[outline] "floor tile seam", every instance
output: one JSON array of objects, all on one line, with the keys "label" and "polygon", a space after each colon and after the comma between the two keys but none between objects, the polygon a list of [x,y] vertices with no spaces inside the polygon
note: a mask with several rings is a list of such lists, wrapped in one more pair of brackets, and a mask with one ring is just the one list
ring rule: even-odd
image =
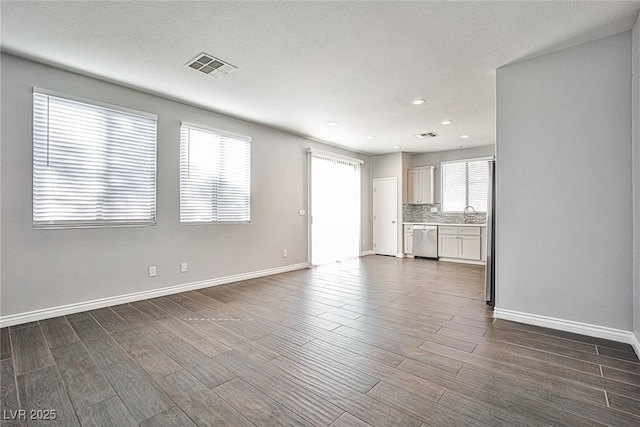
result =
[{"label": "floor tile seam", "polygon": [[14,375],[16,376],[25,374],[39,370],[43,368],[52,366],[56,364],[55,360],[45,334],[40,326],[39,321],[35,321],[36,324],[24,328],[20,328],[17,330],[23,330],[29,328],[35,328],[37,327],[44,340],[45,348],[51,361],[52,362],[48,364],[28,371],[18,373],[16,367],[16,363],[17,358],[15,357],[14,350],[17,347],[13,345],[13,340],[12,335],[10,330],[9,334],[12,352],[12,357],[14,369]]},{"label": "floor tile seam", "polygon": [[[603,391],[607,389],[602,385],[596,385],[576,379],[565,377],[559,377],[563,380],[578,384],[584,387],[596,390],[600,390]],[[589,376],[596,380],[598,379],[602,379],[619,383],[627,385],[631,385],[640,388],[636,385],[627,383],[610,378],[604,377],[594,374],[587,373],[583,371],[579,371],[571,368],[566,368],[575,371],[576,371]],[[535,372],[535,370],[527,368],[523,368],[529,371]],[[620,393],[617,393],[625,396],[627,396]]]},{"label": "floor tile seam", "polygon": [[[94,357],[89,351],[82,339],[78,335],[80,345],[81,345],[95,366],[100,372],[100,373],[110,386],[111,390],[114,394],[100,401],[104,401],[114,397],[115,396],[120,397],[113,385],[109,379],[102,370],[98,364]],[[59,376],[68,394],[68,392],[65,381],[62,377],[58,363],[56,359],[52,356]],[[98,402],[93,403],[90,405],[86,405],[82,407],[76,407],[74,402],[69,394],[69,399],[76,411],[76,413],[85,408],[92,406]]]},{"label": "floor tile seam", "polygon": [[[375,364],[383,365],[381,366],[386,369],[390,369],[394,370],[394,373],[399,373],[402,375],[410,375],[419,379],[440,387],[447,388],[446,386],[434,380],[421,377],[398,367],[406,360],[410,358],[406,357],[397,365],[393,366],[387,365],[385,364],[358,354],[354,353],[358,356],[368,359]],[[393,385],[391,382],[383,378],[381,378],[373,371],[369,368],[362,368],[358,366],[352,367],[345,365],[342,361],[329,358],[334,361],[334,362],[350,368],[375,378],[380,381],[388,383]],[[286,358],[286,356],[280,356]]]},{"label": "floor tile seam", "polygon": [[[54,359],[54,364],[42,367],[38,369],[33,370],[27,373],[20,374],[20,376],[46,369],[53,367],[55,368],[56,375],[58,376],[58,379],[63,386],[64,394],[69,401],[73,410],[73,416],[77,421],[79,426],[81,424],[78,415],[78,410],[74,405],[72,401],[66,386],[63,380],[58,367]],[[22,409],[27,409],[25,405],[26,403],[21,402],[20,395],[20,389],[18,388],[18,384],[16,384],[16,390],[18,397],[21,410]],[[18,383],[18,375],[15,376],[16,383]],[[56,409],[55,407],[50,409]],[[52,358],[53,361],[53,355]]]},{"label": "floor tile seam", "polygon": [[[610,357],[612,356],[601,355],[599,347],[602,347],[614,351],[619,351],[624,353],[635,354],[635,352],[631,349],[627,351],[627,350],[610,347],[600,344],[595,344],[591,342],[581,340],[577,337],[574,339],[555,335],[551,332],[547,333],[543,331],[538,331],[526,329],[520,329],[516,327],[507,326],[506,328],[500,328],[502,327],[495,328],[500,330],[509,329],[513,331],[521,331],[529,333],[559,340],[572,342],[586,345],[595,346],[595,354],[601,356],[606,357]],[[598,337],[593,337],[585,336],[588,338],[596,338]],[[499,319],[495,317],[494,322]],[[577,350],[581,351],[587,352],[583,350]],[[625,360],[624,358],[619,360]],[[640,364],[640,361],[636,362]]]},{"label": "floor tile seam", "polygon": [[[234,407],[229,404],[211,388],[208,387],[203,383],[188,370],[180,365],[182,369],[173,372],[162,376],[154,380],[154,384],[159,388],[160,388],[165,395],[174,405],[159,412],[154,414],[142,421],[137,421],[138,425],[140,425],[145,421],[156,416],[161,413],[170,409],[174,407],[178,408],[179,410],[197,426],[198,426],[197,420],[193,419],[187,412],[183,410],[179,404],[168,394],[164,390],[156,381],[165,378],[178,372],[183,371],[190,375],[204,387],[212,392],[221,399],[235,411],[239,413],[242,417],[246,419],[247,418],[241,415]],[[237,375],[233,378],[240,378]],[[248,419],[247,421],[251,424],[253,424]],[[230,379],[224,382],[226,383],[232,379]],[[222,383],[218,385],[222,385]]]},{"label": "floor tile seam", "polygon": [[[357,392],[365,394],[367,393],[359,390],[354,389],[351,385],[344,382],[338,379],[332,378],[326,375],[321,371],[317,367],[303,359],[300,360],[296,359],[292,359],[289,355],[285,354],[279,354],[279,356],[266,362],[267,363],[280,357],[287,359],[292,362],[302,365],[307,368],[315,372],[320,375],[325,376],[329,380],[338,382],[344,386],[348,387]],[[373,378],[377,380],[376,384],[382,380],[375,375],[357,369],[350,366],[334,360],[329,360],[326,362],[330,364],[332,363],[337,364],[344,368],[355,371],[359,373]],[[367,390],[367,391],[375,386],[375,384]]]},{"label": "floor tile seam", "polygon": [[[505,373],[499,370],[480,366],[469,363],[465,363],[474,368],[492,372],[497,375],[502,375],[508,378],[506,379],[513,378],[525,382],[527,385],[548,394],[547,388],[555,389],[555,386],[546,387],[544,381],[521,376],[521,375],[513,373]],[[576,380],[564,377],[560,377],[561,380],[568,383],[575,383],[585,388],[606,393],[605,388],[599,387]],[[605,407],[594,402],[589,401],[561,391],[555,391],[558,395],[574,399],[585,404],[588,404],[603,407]],[[536,370],[524,368],[526,372],[536,373]],[[623,394],[616,393],[624,397],[629,397]],[[543,388],[539,388],[542,384]],[[514,366],[518,365],[510,364]]]},{"label": "floor tile seam", "polygon": [[[332,402],[328,400],[323,396],[319,394],[315,391],[304,385],[302,381],[297,380],[294,378],[283,378],[288,382],[294,384],[294,385],[303,389],[308,393],[312,395],[319,400],[339,409],[345,412],[349,412],[343,407],[336,403]],[[309,419],[304,417],[303,414],[299,414],[285,404],[272,397],[267,393],[263,392],[265,394],[275,400],[279,403],[284,406],[291,411],[310,423],[314,423]],[[271,361],[276,359],[272,359],[264,365],[261,365],[267,369],[270,375],[276,375],[273,370],[270,366],[268,366]],[[341,414],[330,422],[333,423],[343,415]],[[286,356],[280,355],[280,357],[286,358]],[[258,390],[262,392],[263,391],[258,389]]]},{"label": "floor tile seam", "polygon": [[322,338],[315,338],[315,339],[304,344],[302,347],[308,344],[313,341],[320,341],[335,347],[337,347],[341,350],[351,353],[359,357],[363,357],[373,362],[381,364],[391,368],[395,368],[405,360],[407,356],[383,349],[373,345],[361,341],[354,338],[349,338],[355,341],[369,347],[373,347],[373,349],[401,357],[404,359],[394,366],[388,364],[359,353],[350,349],[328,341]]},{"label": "floor tile seam", "polygon": [[11,362],[13,373],[13,379],[15,390],[18,406],[19,408],[23,408],[22,401],[21,403],[21,398],[18,386],[18,373],[17,375],[15,360],[13,352],[14,347],[13,346],[11,334],[11,330],[7,328],[7,333],[9,340],[11,351],[11,357],[3,360],[11,360]]},{"label": "floor tile seam", "polygon": [[[504,343],[525,349],[531,350],[560,357],[585,363],[592,365],[599,366],[601,371],[601,376],[604,377],[602,373],[602,367],[599,363],[576,358],[574,357],[565,355],[548,350],[539,349],[534,347],[530,347],[526,345],[514,343],[509,341],[499,340],[491,338],[486,338],[486,339],[499,342]],[[504,350],[514,355],[537,361],[544,363],[548,363],[557,366],[564,367],[568,369],[576,370],[580,372],[591,374],[591,373],[577,369],[566,366],[559,363],[546,361],[537,359],[532,356],[522,356],[510,350],[506,349]],[[620,369],[609,367],[610,368],[619,370],[625,372],[631,372]],[[479,343],[488,346],[491,344]]]},{"label": "floor tile seam", "polygon": [[[532,400],[544,405],[548,406],[566,413],[580,417],[585,417],[576,410],[573,413],[572,410],[568,410],[559,403],[547,400],[544,396],[539,396],[533,395],[524,390],[523,395]],[[538,388],[540,384],[536,384],[537,381],[526,378],[522,378],[512,373],[500,373],[499,371],[495,371],[475,366],[477,368],[493,372],[495,374],[505,376],[508,382],[510,378],[514,378],[524,382],[530,387],[532,387],[540,393],[544,395],[548,394],[547,387]],[[609,407],[607,406],[600,405],[590,401],[583,400],[566,393],[556,391],[555,393],[562,397],[563,396],[567,398],[574,399],[582,404],[591,405],[603,408]],[[599,390],[605,393],[606,398],[606,390],[592,387],[595,390]],[[465,394],[463,390],[454,390],[460,393]],[[608,400],[606,400],[606,405],[608,405]],[[469,364],[473,367],[475,365]]]},{"label": "floor tile seam", "polygon": [[[390,403],[385,402],[369,394],[369,393],[373,387],[364,394],[374,400],[384,405],[386,405],[422,423],[421,426],[427,423],[420,415],[416,414],[409,413],[402,409]],[[388,385],[395,387],[400,388],[405,392],[410,394],[415,397],[416,400],[425,399],[425,397],[421,396],[385,381],[381,380],[379,383],[383,382]],[[442,394],[438,399],[438,401],[442,398]],[[437,404],[437,402],[429,401],[432,403]],[[446,389],[443,393],[443,396],[446,392]]]}]

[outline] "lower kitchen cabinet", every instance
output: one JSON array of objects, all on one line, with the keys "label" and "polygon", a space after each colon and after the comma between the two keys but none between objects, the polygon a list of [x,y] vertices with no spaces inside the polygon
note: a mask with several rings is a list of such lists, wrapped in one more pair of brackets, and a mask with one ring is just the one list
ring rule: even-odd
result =
[{"label": "lower kitchen cabinet", "polygon": [[463,259],[476,260],[481,260],[481,240],[480,236],[459,236],[459,258]]},{"label": "lower kitchen cabinet", "polygon": [[459,235],[444,235],[440,234],[439,239],[438,256],[441,258],[458,258],[459,252]]},{"label": "lower kitchen cabinet", "polygon": [[409,255],[413,254],[413,225],[404,225],[404,254]]},{"label": "lower kitchen cabinet", "polygon": [[439,258],[447,258],[476,261],[480,261],[482,257],[481,242],[482,244],[481,233],[481,227],[468,227],[446,226],[441,226],[439,229],[438,254]]}]

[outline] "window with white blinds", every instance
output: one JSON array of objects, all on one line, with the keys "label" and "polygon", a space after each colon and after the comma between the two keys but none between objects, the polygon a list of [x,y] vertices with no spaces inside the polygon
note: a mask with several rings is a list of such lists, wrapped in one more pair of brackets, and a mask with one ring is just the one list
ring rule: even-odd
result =
[{"label": "window with white blinds", "polygon": [[181,127],[180,158],[180,222],[185,223],[205,223],[250,222],[250,147],[251,138],[243,136],[183,123]]},{"label": "window with white blinds", "polygon": [[146,225],[154,225],[156,220],[156,145],[157,117],[151,114],[136,112],[118,107],[55,96],[39,90],[33,90],[33,228],[59,228]]},{"label": "window with white blinds", "polygon": [[448,162],[441,163],[442,201],[442,212],[463,212],[466,206],[472,206],[476,212],[487,212],[488,184],[488,160],[483,159],[479,160],[475,160]]}]

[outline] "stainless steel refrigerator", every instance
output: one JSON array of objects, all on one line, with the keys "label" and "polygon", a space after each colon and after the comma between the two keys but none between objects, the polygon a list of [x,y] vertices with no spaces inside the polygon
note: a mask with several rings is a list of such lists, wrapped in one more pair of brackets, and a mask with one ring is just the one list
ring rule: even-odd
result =
[{"label": "stainless steel refrigerator", "polygon": [[495,193],[496,185],[495,172],[496,164],[495,160],[488,161],[488,195],[486,221],[486,247],[485,290],[485,299],[487,304],[493,307],[495,306]]}]

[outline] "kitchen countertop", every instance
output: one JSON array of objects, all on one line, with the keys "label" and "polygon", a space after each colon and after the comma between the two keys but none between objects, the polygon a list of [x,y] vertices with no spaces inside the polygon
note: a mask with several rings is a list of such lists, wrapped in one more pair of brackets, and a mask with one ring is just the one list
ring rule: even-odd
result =
[{"label": "kitchen countertop", "polygon": [[424,225],[445,226],[477,226],[484,227],[487,225],[484,223],[479,224],[469,223],[444,223],[422,222],[403,222],[404,225]]}]

